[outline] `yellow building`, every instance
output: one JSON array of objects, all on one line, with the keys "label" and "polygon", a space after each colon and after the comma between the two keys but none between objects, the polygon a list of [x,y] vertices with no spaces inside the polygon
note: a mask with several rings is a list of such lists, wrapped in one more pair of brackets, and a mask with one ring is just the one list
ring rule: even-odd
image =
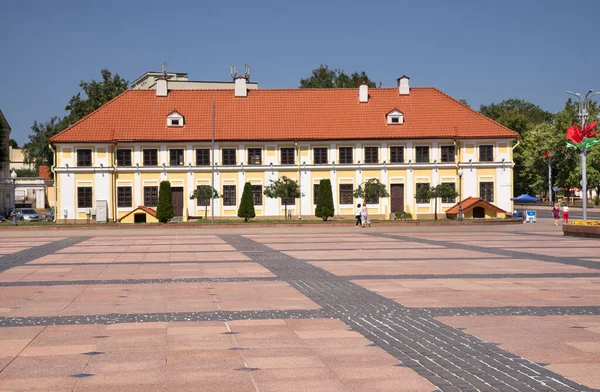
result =
[{"label": "yellow building", "polygon": [[[207,211],[214,209],[217,218],[235,217],[245,182],[252,184],[257,217],[283,217],[284,205],[280,199],[268,199],[262,192],[271,181],[286,176],[298,181],[303,197],[290,201],[288,209],[295,218],[313,218],[320,179],[331,179],[336,216],[354,217],[357,202],[352,196],[353,190],[369,178],[377,178],[388,187],[390,197],[369,202],[369,212],[372,217],[389,218],[393,212],[406,211],[421,219],[433,216],[434,201],[414,199],[417,187],[449,183],[459,190],[458,168],[463,167],[461,197],[481,197],[505,210],[512,211],[512,141],[518,137],[516,133],[496,123],[434,88],[409,88],[409,77],[398,78],[398,88],[369,89],[365,84],[357,89],[248,89],[246,78],[237,77],[234,90],[169,90],[167,80],[158,80],[156,90],[129,90],[51,139],[56,156],[54,167],[58,221],[86,220],[89,214],[100,220],[116,221],[140,206],[156,208],[160,181],[170,180],[176,215],[184,219],[204,215],[204,203],[188,198],[199,185],[213,185],[221,196]],[[438,213],[442,213],[457,202],[453,199],[438,204]],[[211,143],[214,123],[214,147]]]}]

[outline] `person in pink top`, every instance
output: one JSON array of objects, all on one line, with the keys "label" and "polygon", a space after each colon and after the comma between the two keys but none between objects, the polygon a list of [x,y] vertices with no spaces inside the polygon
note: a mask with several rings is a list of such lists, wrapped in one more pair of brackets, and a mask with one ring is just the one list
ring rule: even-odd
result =
[{"label": "person in pink top", "polygon": [[559,220],[560,216],[560,207],[558,203],[556,203],[553,208],[552,211],[555,225],[558,225]]}]

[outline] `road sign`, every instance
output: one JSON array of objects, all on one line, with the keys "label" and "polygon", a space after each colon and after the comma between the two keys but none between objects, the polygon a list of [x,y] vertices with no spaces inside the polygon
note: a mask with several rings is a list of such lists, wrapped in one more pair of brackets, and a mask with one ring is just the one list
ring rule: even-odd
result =
[{"label": "road sign", "polygon": [[555,186],[552,188],[554,192],[557,192],[558,191],[558,187],[556,186]]}]

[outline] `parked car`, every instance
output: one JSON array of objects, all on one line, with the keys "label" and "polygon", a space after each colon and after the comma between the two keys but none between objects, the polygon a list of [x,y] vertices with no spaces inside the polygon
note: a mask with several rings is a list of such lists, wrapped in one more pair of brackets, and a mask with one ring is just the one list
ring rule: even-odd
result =
[{"label": "parked car", "polygon": [[8,219],[11,217],[13,208],[7,207],[5,208],[0,208],[0,216],[2,216],[6,219]]},{"label": "parked car", "polygon": [[15,211],[18,220],[23,221],[27,221],[34,222],[41,221],[42,219],[41,215],[35,210],[31,208],[17,208]]},{"label": "parked car", "polygon": [[3,214],[0,213],[0,222],[4,222],[6,219]]},{"label": "parked car", "polygon": [[49,208],[51,209],[48,209],[45,215],[45,220],[48,221],[54,221],[54,208]]}]

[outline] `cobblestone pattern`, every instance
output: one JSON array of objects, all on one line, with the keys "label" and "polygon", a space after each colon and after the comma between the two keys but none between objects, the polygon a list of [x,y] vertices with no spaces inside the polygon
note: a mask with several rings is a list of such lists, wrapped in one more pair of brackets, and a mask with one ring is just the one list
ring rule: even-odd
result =
[{"label": "cobblestone pattern", "polygon": [[520,307],[509,306],[505,307],[473,307],[451,308],[423,308],[416,311],[418,313],[424,313],[432,317],[451,316],[560,316],[583,315],[600,315],[600,307],[596,306],[568,306]]},{"label": "cobblestone pattern", "polygon": [[35,263],[34,266],[78,266],[99,265],[106,266],[107,264],[116,265],[156,265],[179,264],[214,264],[237,263],[248,263],[250,260],[243,260],[218,260],[196,261],[185,260],[183,261],[148,261],[126,262],[117,261],[113,262],[71,262],[67,263],[63,262],[49,263]]},{"label": "cobblestone pattern", "polygon": [[369,236],[395,239],[405,241],[417,242],[429,245],[443,245],[449,249],[475,251],[517,259],[527,259],[571,265],[584,267],[592,269],[600,270],[600,263],[595,262],[576,257],[565,257],[537,254],[497,248],[482,247],[480,246],[456,243],[439,240],[433,240],[396,235],[381,233],[368,233]]},{"label": "cobblestone pattern", "polygon": [[359,280],[372,279],[376,280],[389,279],[494,279],[517,278],[585,278],[600,277],[600,273],[517,273],[513,274],[505,273],[499,273],[497,274],[438,274],[418,274],[396,275],[345,275],[340,277],[350,280]]},{"label": "cobblestone pattern", "polygon": [[29,248],[25,250],[6,255],[0,259],[0,273],[14,267],[23,265],[34,260],[74,245],[87,240],[92,237],[72,237],[64,239],[42,245]]},{"label": "cobblestone pattern", "polygon": [[122,279],[100,280],[83,280],[61,281],[30,281],[8,282],[0,282],[0,287],[31,286],[50,286],[73,285],[92,285],[115,284],[157,284],[180,283],[193,283],[216,282],[242,282],[265,281],[276,281],[280,279],[273,277],[240,277],[238,278],[175,278],[145,279]]},{"label": "cobblestone pattern", "polygon": [[232,311],[198,312],[156,313],[132,314],[115,314],[93,315],[64,316],[44,317],[0,317],[0,327],[44,326],[55,325],[101,324],[156,322],[210,321],[254,320],[255,319],[306,319],[323,318],[327,315],[321,310],[262,310],[258,311]]},{"label": "cobblestone pattern", "polygon": [[318,304],[331,316],[339,319],[401,361],[444,391],[585,391],[589,389],[548,370],[541,366],[460,331],[436,320],[426,313],[416,313],[386,298],[312,265],[274,250],[242,236],[219,236],[227,242],[292,286]]}]

